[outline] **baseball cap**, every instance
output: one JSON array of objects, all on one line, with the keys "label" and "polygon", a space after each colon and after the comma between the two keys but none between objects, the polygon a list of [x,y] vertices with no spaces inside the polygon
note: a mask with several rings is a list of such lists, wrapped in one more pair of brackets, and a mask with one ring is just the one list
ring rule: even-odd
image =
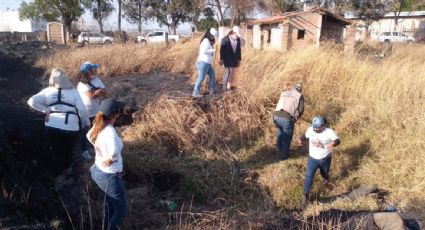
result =
[{"label": "baseball cap", "polygon": [[232,29],[233,33],[234,31],[238,37],[241,37],[240,30],[241,29],[237,26],[233,26]]},{"label": "baseball cap", "polygon": [[310,125],[314,128],[318,128],[325,124],[325,119],[321,116],[315,116],[312,121],[312,125]]},{"label": "baseball cap", "polygon": [[112,114],[116,112],[118,112],[125,107],[126,103],[125,102],[110,98],[103,100],[100,106],[99,111],[103,113],[106,116],[104,117],[108,117]]},{"label": "baseball cap", "polygon": [[210,28],[210,32],[216,39],[218,36],[218,31],[214,28]]},{"label": "baseball cap", "polygon": [[99,64],[95,64],[88,62],[83,63],[80,67],[80,72],[84,73],[90,71],[90,70],[99,68],[100,66]]}]

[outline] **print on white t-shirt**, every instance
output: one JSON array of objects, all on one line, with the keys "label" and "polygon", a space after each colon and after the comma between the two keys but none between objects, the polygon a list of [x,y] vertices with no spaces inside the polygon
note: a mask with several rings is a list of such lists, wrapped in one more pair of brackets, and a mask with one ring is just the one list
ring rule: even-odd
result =
[{"label": "print on white t-shirt", "polygon": [[320,160],[326,157],[331,153],[327,147],[328,144],[337,139],[339,139],[336,133],[332,129],[326,128],[320,133],[316,133],[311,126],[310,126],[306,132],[305,137],[309,139],[309,154],[312,158]]}]

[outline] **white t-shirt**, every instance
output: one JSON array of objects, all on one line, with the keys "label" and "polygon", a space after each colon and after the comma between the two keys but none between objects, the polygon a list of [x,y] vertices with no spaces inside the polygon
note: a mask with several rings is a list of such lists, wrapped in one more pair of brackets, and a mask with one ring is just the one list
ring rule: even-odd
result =
[{"label": "white t-shirt", "polygon": [[309,139],[309,155],[313,158],[319,160],[324,158],[328,156],[331,152],[328,150],[327,145],[333,141],[337,139],[339,139],[336,133],[332,129],[326,128],[320,133],[316,133],[311,126],[310,126],[306,132],[305,137]]},{"label": "white t-shirt", "polygon": [[[97,111],[98,112],[101,102],[100,98],[92,98],[85,94],[89,91],[92,90],[92,89],[89,84],[81,82],[79,82],[77,86],[78,91],[88,112],[88,116],[91,118],[96,116]],[[92,85],[99,88],[104,89],[105,87],[103,83],[97,76],[93,76],[91,82]]]},{"label": "white t-shirt", "polygon": [[213,56],[215,52],[215,50],[208,39],[206,38],[204,38],[201,43],[200,46],[198,60],[202,61],[206,63],[211,64],[213,59]]},{"label": "white t-shirt", "polygon": [[65,124],[66,116],[66,112],[76,112],[76,108],[78,109],[78,113],[80,117],[83,126],[89,126],[90,122],[88,118],[86,109],[81,98],[79,94],[75,88],[69,89],[62,89],[61,94],[61,101],[73,105],[77,108],[68,106],[63,104],[59,104],[52,106],[47,106],[58,101],[58,89],[53,87],[49,87],[44,89],[32,97],[28,100],[28,104],[33,108],[41,112],[45,113],[50,112],[48,119],[49,120],[45,122],[45,126],[56,128],[69,131],[79,131],[79,120],[77,114],[68,114],[68,122],[69,123]]},{"label": "white t-shirt", "polygon": [[[113,173],[122,172],[123,168],[123,163],[121,153],[123,147],[123,143],[121,139],[118,135],[114,127],[109,124],[99,133],[95,143],[90,140],[90,136],[93,130],[93,128],[88,131],[87,137],[94,147],[96,152],[95,161],[96,166],[102,171],[106,173]],[[114,161],[113,164],[108,167],[105,167],[101,164],[108,159],[112,159]]]}]

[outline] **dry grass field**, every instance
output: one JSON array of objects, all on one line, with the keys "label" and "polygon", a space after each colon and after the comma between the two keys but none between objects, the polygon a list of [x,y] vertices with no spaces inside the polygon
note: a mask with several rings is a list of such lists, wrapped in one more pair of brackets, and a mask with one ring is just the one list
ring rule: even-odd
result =
[{"label": "dry grass field", "polygon": [[[275,148],[275,129],[272,119],[272,113],[280,92],[291,87],[297,82],[301,82],[306,100],[306,112],[296,126],[296,137],[306,130],[312,117],[316,115],[324,115],[330,122],[330,126],[340,135],[342,144],[335,150],[331,171],[331,178],[337,185],[331,190],[325,189],[318,175],[313,188],[313,193],[321,203],[313,202],[299,215],[300,224],[307,230],[311,221],[308,217],[333,209],[352,211],[375,211],[384,209],[389,204],[396,206],[400,211],[413,211],[425,215],[425,143],[422,139],[425,135],[425,46],[417,44],[394,46],[392,54],[381,61],[370,55],[348,55],[331,48],[309,48],[290,52],[286,54],[270,51],[243,50],[243,62],[237,73],[238,92],[207,102],[207,106],[201,106],[191,100],[178,100],[168,96],[166,91],[146,106],[132,125],[122,132],[127,145],[125,155],[127,169],[134,174],[164,171],[177,172],[185,177],[180,190],[191,195],[189,199],[181,199],[179,210],[171,215],[175,227],[182,229],[229,229],[236,225],[258,229],[283,225],[277,218],[300,208],[307,154],[307,149],[294,146],[290,159],[279,163]],[[160,45],[154,46],[120,45],[63,50],[38,61],[37,65],[46,68],[61,67],[74,76],[83,61],[88,60],[102,65],[101,72],[105,77],[115,77],[147,74],[160,71],[165,73],[190,75],[188,84],[194,84],[198,41],[178,44],[168,47]],[[385,197],[369,196],[353,200],[341,198],[326,202],[328,197],[336,196],[362,186],[375,185],[385,192]],[[243,169],[239,177],[232,180],[231,162],[238,159]],[[224,70],[216,60],[215,67],[219,83]]]}]

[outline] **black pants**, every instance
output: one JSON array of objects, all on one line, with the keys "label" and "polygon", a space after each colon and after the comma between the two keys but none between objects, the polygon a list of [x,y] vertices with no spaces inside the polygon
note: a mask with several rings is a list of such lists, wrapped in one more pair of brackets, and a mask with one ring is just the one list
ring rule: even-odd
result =
[{"label": "black pants", "polygon": [[73,148],[75,144],[78,137],[79,131],[68,131],[50,127],[45,126],[45,130],[46,136],[48,140],[50,147],[52,151],[51,161],[50,163],[53,174],[56,176],[62,173],[66,168],[70,166],[73,154]]}]

